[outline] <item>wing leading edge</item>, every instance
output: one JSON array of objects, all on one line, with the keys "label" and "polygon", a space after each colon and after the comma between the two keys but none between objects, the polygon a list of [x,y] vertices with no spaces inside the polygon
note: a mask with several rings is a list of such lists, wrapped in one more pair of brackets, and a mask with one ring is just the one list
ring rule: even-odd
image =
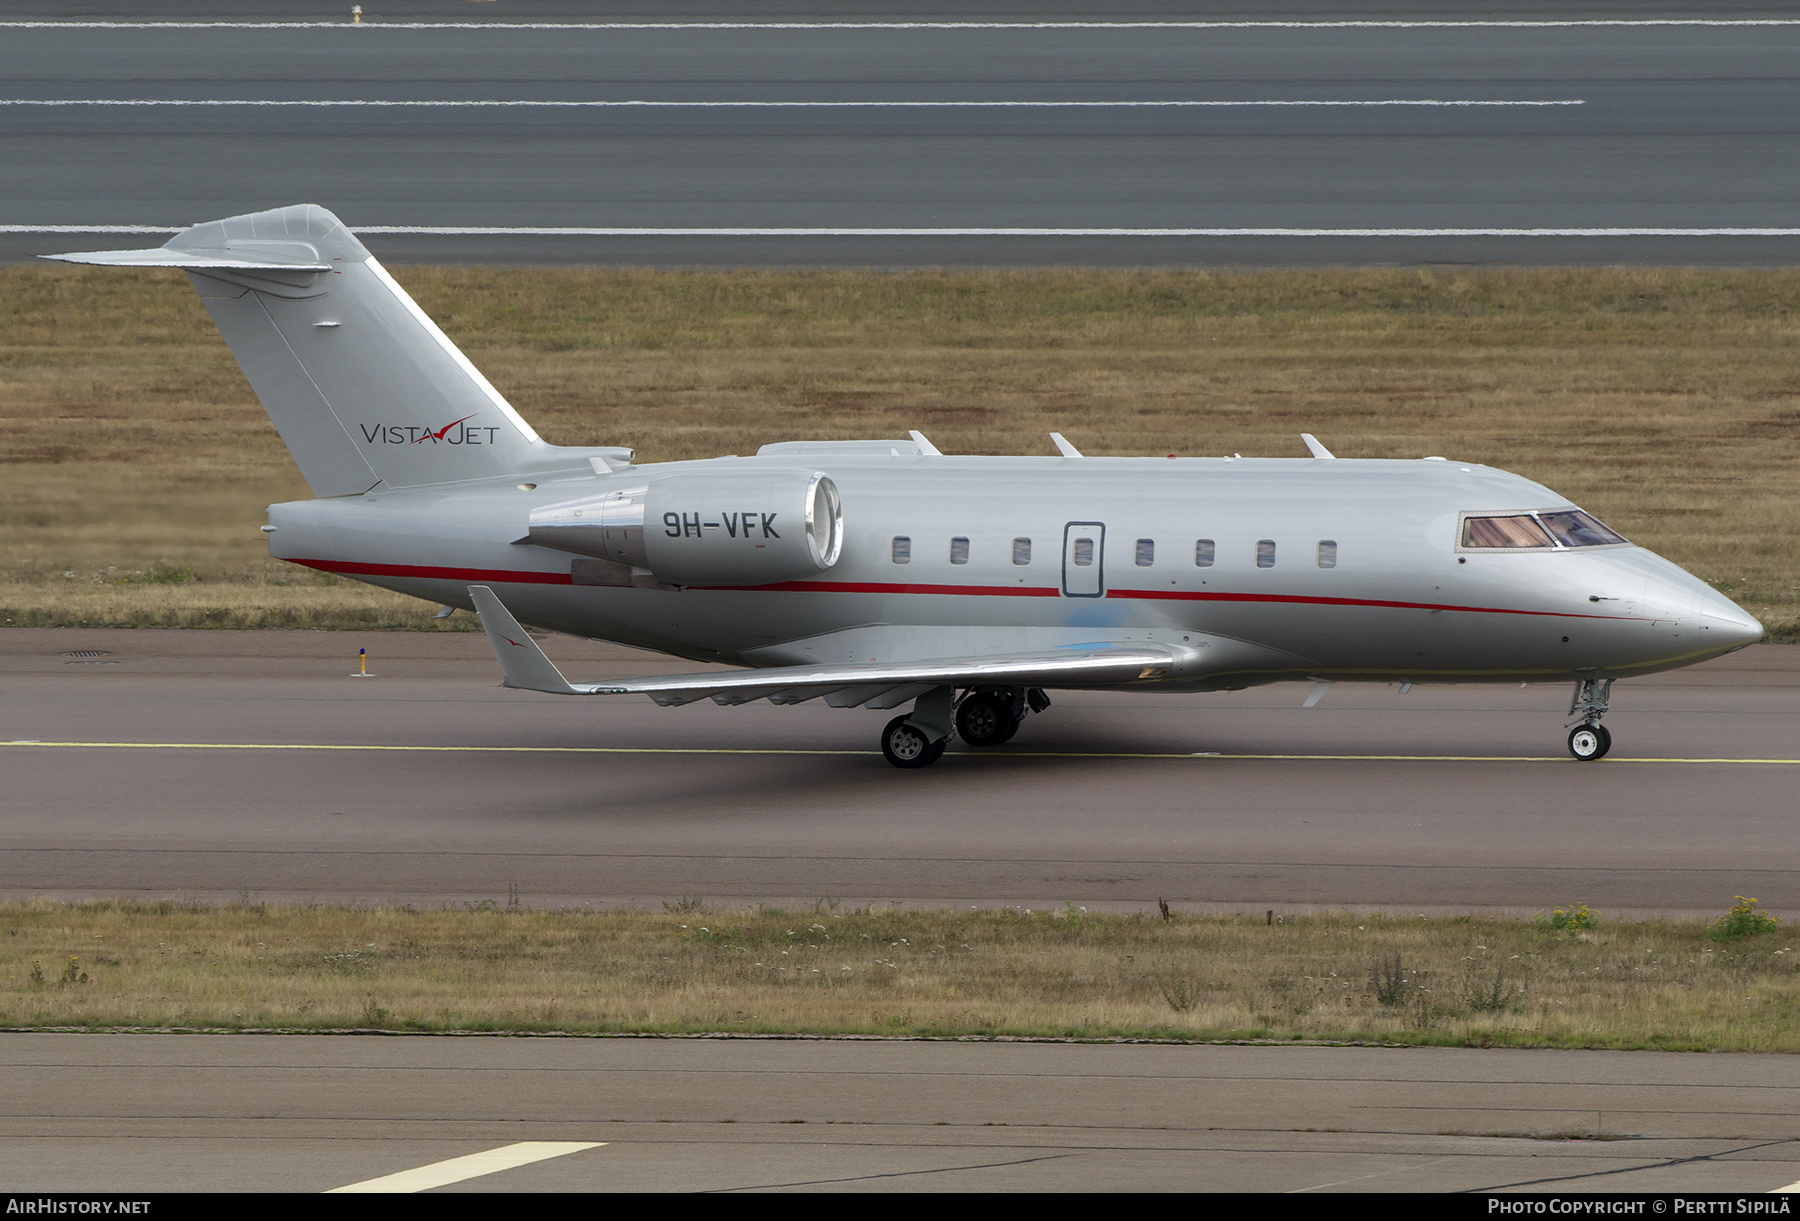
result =
[{"label": "wing leading edge", "polygon": [[785,705],[822,697],[833,707],[893,708],[942,686],[1107,686],[1166,675],[1177,662],[1171,651],[1153,646],[1099,644],[1025,655],[935,659],[909,662],[774,667],[744,671],[661,676],[605,682],[569,683],[488,587],[475,585],[468,590],[499,662],[505,687],[559,694],[643,694],[665,707],[710,698],[724,706],[765,699]]}]

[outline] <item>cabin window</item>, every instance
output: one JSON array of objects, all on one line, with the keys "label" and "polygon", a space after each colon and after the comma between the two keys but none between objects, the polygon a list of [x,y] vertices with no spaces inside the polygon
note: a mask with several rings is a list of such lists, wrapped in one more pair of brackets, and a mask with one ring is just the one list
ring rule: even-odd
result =
[{"label": "cabin window", "polygon": [[1581,510],[1538,514],[1539,520],[1564,547],[1600,546],[1626,543],[1624,539]]},{"label": "cabin window", "polygon": [[896,536],[892,539],[891,550],[892,562],[896,564],[906,564],[910,563],[911,547],[911,541],[909,536]]},{"label": "cabin window", "polygon": [[1031,560],[1031,542],[1030,538],[1021,537],[1012,539],[1011,562],[1016,566],[1030,565]]},{"label": "cabin window", "polygon": [[1196,566],[1204,568],[1213,566],[1215,557],[1215,541],[1211,539],[1200,539],[1196,541],[1194,560]]},{"label": "cabin window", "polygon": [[1137,539],[1135,546],[1135,562],[1137,566],[1144,567],[1152,566],[1154,562],[1154,540],[1148,539]]},{"label": "cabin window", "polygon": [[1073,541],[1072,554],[1073,563],[1079,567],[1091,566],[1094,561],[1094,539],[1087,537],[1078,537]]},{"label": "cabin window", "polygon": [[1275,567],[1276,555],[1276,544],[1274,540],[1264,539],[1257,542],[1256,549],[1256,567],[1264,569]]},{"label": "cabin window", "polygon": [[1528,514],[1502,516],[1470,517],[1464,520],[1462,543],[1464,547],[1506,549],[1529,548],[1550,548],[1554,544],[1535,518]]},{"label": "cabin window", "polygon": [[952,565],[964,565],[968,563],[969,557],[969,539],[965,537],[957,537],[950,540],[949,560]]},{"label": "cabin window", "polygon": [[1335,568],[1337,561],[1337,542],[1330,540],[1322,540],[1318,543],[1317,554],[1317,566],[1322,569],[1328,569]]}]

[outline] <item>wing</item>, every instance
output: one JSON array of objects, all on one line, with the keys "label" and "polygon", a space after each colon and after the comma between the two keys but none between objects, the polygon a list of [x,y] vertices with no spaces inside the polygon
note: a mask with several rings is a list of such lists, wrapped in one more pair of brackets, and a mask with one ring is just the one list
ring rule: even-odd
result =
[{"label": "wing", "polygon": [[1155,646],[1099,644],[1023,655],[936,659],[909,662],[774,667],[744,671],[662,676],[606,682],[569,683],[488,587],[475,585],[468,590],[499,662],[505,687],[561,694],[643,694],[665,707],[710,698],[723,705],[768,699],[776,703],[798,703],[822,697],[833,707],[893,708],[937,687],[980,685],[1029,686],[1108,686],[1165,675],[1177,661],[1170,651]]}]

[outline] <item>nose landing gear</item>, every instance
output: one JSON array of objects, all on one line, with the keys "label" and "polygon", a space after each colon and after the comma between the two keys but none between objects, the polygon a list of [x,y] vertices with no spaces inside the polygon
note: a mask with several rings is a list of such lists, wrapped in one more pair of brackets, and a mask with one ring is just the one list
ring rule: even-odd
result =
[{"label": "nose landing gear", "polygon": [[1594,761],[1604,757],[1611,750],[1612,735],[1600,722],[1609,707],[1611,679],[1584,679],[1576,681],[1569,711],[1572,728],[1568,738],[1568,750],[1577,761]]},{"label": "nose landing gear", "polygon": [[1574,758],[1581,761],[1592,761],[1604,757],[1611,747],[1611,734],[1602,724],[1582,724],[1569,732],[1568,749]]}]

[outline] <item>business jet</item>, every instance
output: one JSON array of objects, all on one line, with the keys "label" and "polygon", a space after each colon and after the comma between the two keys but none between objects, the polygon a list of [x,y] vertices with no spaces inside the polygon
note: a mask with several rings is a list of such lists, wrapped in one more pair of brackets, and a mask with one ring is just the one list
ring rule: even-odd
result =
[{"label": "business jet", "polygon": [[[272,556],[479,614],[507,687],[567,695],[645,695],[659,704],[769,702],[902,711],[881,732],[882,752],[896,768],[934,764],[953,734],[981,749],[1006,743],[1055,690],[1230,691],[1281,681],[1311,681],[1310,707],[1335,683],[1572,683],[1566,745],[1576,760],[1599,761],[1612,745],[1603,721],[1614,680],[1694,664],[1760,640],[1761,624],[1698,579],[1619,535],[1552,490],[1514,474],[1455,459],[1341,460],[1308,434],[1309,458],[1090,457],[1053,432],[1054,456],[946,456],[917,430],[904,439],[776,442],[749,456],[639,464],[630,448],[547,445],[330,211],[306,204],[193,225],[157,249],[53,255],[64,262],[185,269],[317,499],[269,506],[267,532]],[[526,630],[524,624],[744,669],[607,681],[568,682]]]}]

